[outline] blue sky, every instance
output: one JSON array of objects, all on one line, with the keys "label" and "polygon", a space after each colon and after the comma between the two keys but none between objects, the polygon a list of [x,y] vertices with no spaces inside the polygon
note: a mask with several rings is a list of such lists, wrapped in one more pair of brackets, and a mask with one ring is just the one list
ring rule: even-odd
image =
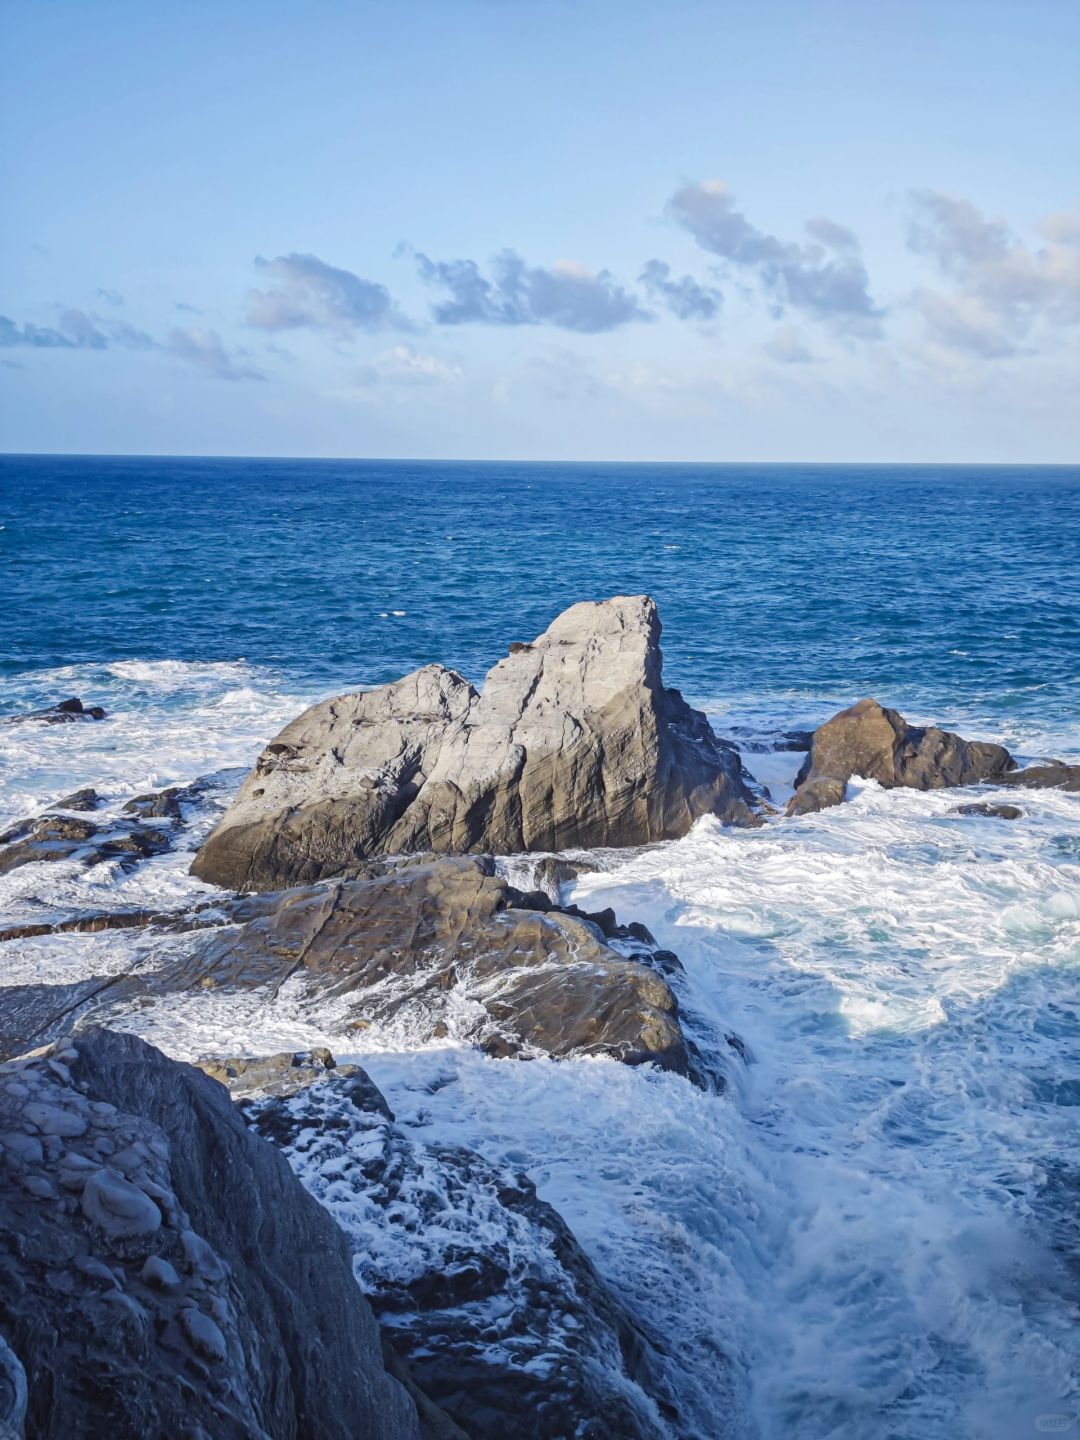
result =
[{"label": "blue sky", "polygon": [[5,217],[0,235],[0,444],[5,450],[486,458],[1075,461],[1080,451],[1080,6],[1070,0],[615,2],[599,0],[309,0],[305,3],[8,0],[3,12],[2,176]]}]

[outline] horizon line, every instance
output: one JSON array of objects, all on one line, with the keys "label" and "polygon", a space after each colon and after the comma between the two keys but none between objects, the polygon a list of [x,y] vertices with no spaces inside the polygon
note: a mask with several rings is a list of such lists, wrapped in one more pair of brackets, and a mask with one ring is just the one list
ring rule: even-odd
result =
[{"label": "horizon line", "polygon": [[1080,468],[1080,459],[1055,461],[1003,460],[784,460],[747,458],[729,459],[670,459],[650,457],[632,459],[532,458],[499,457],[495,458],[355,455],[327,456],[291,454],[217,454],[204,452],[80,451],[0,451],[0,460],[34,459],[259,461],[263,462],[329,464],[500,465],[632,466],[665,465],[675,467],[715,468],[756,465],[778,468],[798,466],[840,468],[996,468],[1061,469]]}]

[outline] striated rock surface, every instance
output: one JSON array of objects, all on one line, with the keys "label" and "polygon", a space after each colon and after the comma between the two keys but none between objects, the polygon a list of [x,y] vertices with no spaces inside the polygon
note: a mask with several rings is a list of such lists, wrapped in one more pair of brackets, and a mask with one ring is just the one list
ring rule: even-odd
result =
[{"label": "striated rock surface", "polygon": [[111,989],[110,1000],[196,989],[264,990],[271,1000],[288,984],[290,1005],[340,1008],[334,1024],[396,1026],[412,1040],[451,1037],[481,1046],[492,1054],[609,1055],[629,1064],[651,1062],[704,1082],[696,1058],[680,1026],[677,999],[662,969],[679,964],[673,955],[653,950],[646,930],[614,928],[609,944],[602,935],[614,916],[587,917],[555,908],[544,894],[524,895],[495,874],[492,860],[481,857],[417,858],[400,866],[372,866],[375,873],[252,899],[244,927],[216,933],[193,954],[152,975],[137,976]]},{"label": "striated rock surface", "polygon": [[853,775],[875,780],[886,788],[903,787],[926,790],[972,784],[984,780],[999,780],[1016,766],[1006,748],[992,743],[967,741],[955,734],[935,727],[913,727],[899,713],[866,698],[833,717],[814,733],[811,749],[796,779],[796,793],[788,805],[788,814],[795,815],[826,808],[843,801],[847,782]]},{"label": "striated rock surface", "polygon": [[267,749],[191,868],[199,878],[239,890],[267,890],[332,876],[369,856],[427,851],[513,853],[641,844],[684,834],[702,814],[743,825],[757,823],[736,749],[716,738],[703,715],[662,684],[659,617],[648,596],[574,604],[531,644],[518,644],[490,671],[480,694],[454,672],[432,664],[391,685],[318,704],[287,726]]},{"label": "striated rock surface", "polygon": [[678,1409],[653,1346],[600,1278],[558,1212],[538,1198],[529,1178],[511,1166],[491,1164],[464,1147],[420,1144],[397,1126],[385,1099],[360,1067],[341,1066],[319,1053],[220,1063],[253,1128],[280,1147],[306,1187],[326,1206],[352,1244],[355,1273],[394,1348],[419,1386],[473,1440],[568,1440],[671,1440],[680,1433]]},{"label": "striated rock surface", "polygon": [[132,1037],[92,1029],[49,1050],[0,1067],[0,1412],[8,1411],[5,1433],[62,1440],[178,1436],[196,1440],[357,1440],[417,1440],[421,1433],[414,1404],[384,1369],[378,1327],[352,1273],[349,1249],[327,1212],[307,1194],[277,1150],[249,1132],[222,1086]]}]

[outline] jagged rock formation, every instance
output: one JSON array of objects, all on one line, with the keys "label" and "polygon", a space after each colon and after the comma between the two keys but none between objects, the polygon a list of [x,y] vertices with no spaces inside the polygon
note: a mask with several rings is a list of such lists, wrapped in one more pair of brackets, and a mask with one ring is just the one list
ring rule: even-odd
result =
[{"label": "jagged rock formation", "polygon": [[342,1026],[398,1025],[413,1039],[451,1037],[475,1044],[494,1054],[544,1053],[556,1056],[606,1054],[630,1064],[649,1062],[705,1082],[695,1054],[680,1026],[677,1000],[663,969],[679,965],[669,952],[655,951],[642,928],[618,930],[606,944],[601,927],[614,917],[589,918],[554,907],[544,894],[524,895],[495,874],[492,860],[481,857],[421,857],[397,866],[375,864],[366,875],[253,899],[243,928],[216,932],[194,953],[152,975],[136,975],[109,991],[109,1002],[144,995],[203,989],[263,990],[273,999],[289,984],[289,1004],[303,1008],[337,1002]]},{"label": "jagged rock formation", "polygon": [[864,699],[833,717],[814,733],[811,750],[796,779],[796,793],[787,806],[789,816],[825,809],[844,800],[847,781],[854,775],[875,780],[885,788],[904,787],[926,790],[970,784],[985,780],[998,781],[1016,766],[1005,747],[994,744],[968,741],[953,733],[934,727],[914,727],[894,710],[884,708],[876,700]]},{"label": "jagged rock formation", "polygon": [[735,747],[716,738],[703,715],[662,684],[659,617],[648,596],[574,604],[531,644],[518,644],[489,673],[480,694],[454,672],[432,664],[386,687],[317,704],[285,728],[261,756],[223,820],[195,858],[194,875],[237,890],[268,890],[336,875],[361,859],[379,854],[556,851],[572,847],[627,846],[680,836],[705,813],[735,824],[757,824]]},{"label": "jagged rock formation", "polygon": [[384,1369],[377,1323],[352,1274],[350,1251],[327,1212],[306,1193],[278,1151],[249,1131],[222,1086],[132,1037],[96,1030],[0,1069],[0,1416],[7,1414],[5,1435],[49,1438],[55,1440],[173,1436],[220,1440],[420,1440],[415,1405]]},{"label": "jagged rock formation", "polygon": [[494,1166],[464,1147],[419,1144],[398,1128],[382,1094],[358,1066],[334,1067],[329,1056],[317,1054],[219,1062],[214,1068],[232,1088],[254,1129],[281,1147],[302,1182],[330,1211],[353,1246],[355,1272],[396,1351],[403,1356],[416,1383],[474,1440],[567,1440],[669,1440],[680,1433],[678,1409],[655,1350],[600,1278],[558,1212],[538,1198],[528,1178],[510,1166]]}]

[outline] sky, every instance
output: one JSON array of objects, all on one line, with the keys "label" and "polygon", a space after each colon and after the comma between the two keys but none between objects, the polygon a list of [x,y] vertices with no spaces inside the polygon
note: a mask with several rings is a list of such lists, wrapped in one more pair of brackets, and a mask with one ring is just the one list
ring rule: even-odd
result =
[{"label": "sky", "polygon": [[34,452],[504,459],[1066,463],[1080,456],[1080,3],[1061,0],[445,0],[2,0],[0,40],[7,61],[0,103],[0,450]]}]

